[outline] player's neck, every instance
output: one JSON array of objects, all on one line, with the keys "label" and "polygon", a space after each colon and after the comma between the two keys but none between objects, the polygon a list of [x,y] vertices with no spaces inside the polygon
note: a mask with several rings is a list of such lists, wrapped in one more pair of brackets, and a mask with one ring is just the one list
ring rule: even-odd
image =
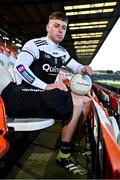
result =
[{"label": "player's neck", "polygon": [[47,36],[48,37],[46,37],[51,45],[58,46],[60,44],[55,42],[51,39],[51,38]]}]

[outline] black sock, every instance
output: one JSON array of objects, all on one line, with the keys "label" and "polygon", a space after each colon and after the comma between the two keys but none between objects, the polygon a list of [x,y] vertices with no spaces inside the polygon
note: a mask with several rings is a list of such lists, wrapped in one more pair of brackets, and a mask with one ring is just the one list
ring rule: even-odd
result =
[{"label": "black sock", "polygon": [[67,154],[67,153],[71,153],[71,142],[65,142],[61,141],[61,145],[60,149],[62,153]]}]

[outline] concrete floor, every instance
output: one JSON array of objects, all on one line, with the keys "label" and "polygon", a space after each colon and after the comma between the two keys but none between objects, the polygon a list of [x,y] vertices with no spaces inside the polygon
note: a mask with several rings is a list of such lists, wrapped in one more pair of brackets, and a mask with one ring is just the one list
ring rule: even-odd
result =
[{"label": "concrete floor", "polygon": [[[16,132],[10,137],[11,141],[11,147],[9,153],[1,160],[0,165],[0,179],[88,179],[87,175],[74,175],[68,172],[69,171],[56,165],[55,158],[56,160],[56,155],[58,152],[55,147],[56,147],[56,142],[59,136],[61,128],[60,122],[56,122],[54,125],[48,128],[41,131],[32,132],[20,133]],[[80,156],[80,164],[86,167],[86,158],[82,156]],[[85,143],[83,139],[83,146],[84,144]]]}]

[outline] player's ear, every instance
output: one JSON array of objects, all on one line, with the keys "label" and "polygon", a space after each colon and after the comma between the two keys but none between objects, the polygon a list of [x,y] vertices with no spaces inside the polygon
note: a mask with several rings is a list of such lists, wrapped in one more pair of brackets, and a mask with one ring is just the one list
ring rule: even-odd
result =
[{"label": "player's ear", "polygon": [[46,29],[48,32],[49,28],[49,24],[46,25]]}]

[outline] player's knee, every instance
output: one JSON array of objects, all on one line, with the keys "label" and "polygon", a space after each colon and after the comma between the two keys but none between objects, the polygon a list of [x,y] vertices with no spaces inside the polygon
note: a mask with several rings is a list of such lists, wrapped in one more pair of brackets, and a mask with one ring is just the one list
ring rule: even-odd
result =
[{"label": "player's knee", "polygon": [[87,109],[89,111],[91,107],[92,103],[90,98],[86,97],[85,96],[85,100],[83,102],[85,109]]}]

